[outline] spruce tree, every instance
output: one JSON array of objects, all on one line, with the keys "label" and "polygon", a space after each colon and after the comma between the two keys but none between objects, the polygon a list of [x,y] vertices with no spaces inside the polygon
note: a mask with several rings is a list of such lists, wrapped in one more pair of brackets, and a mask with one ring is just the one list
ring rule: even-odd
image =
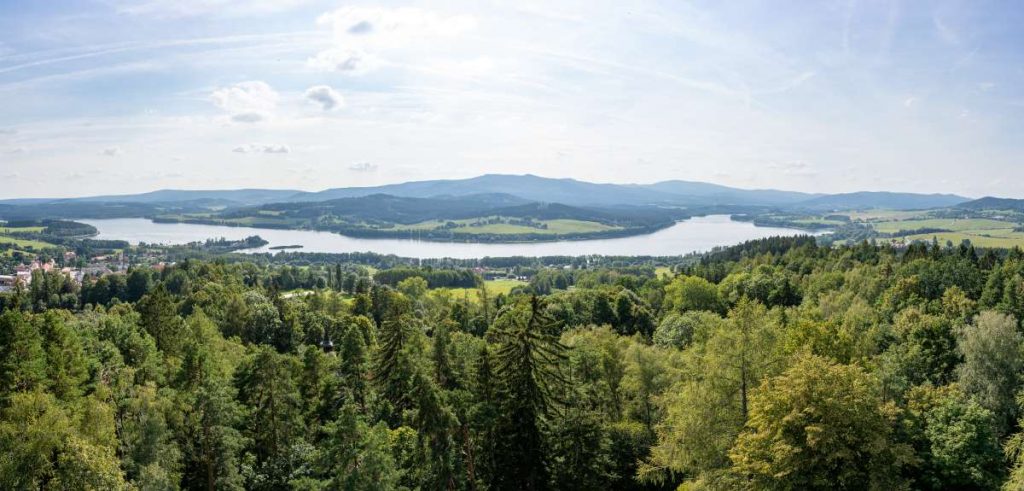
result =
[{"label": "spruce tree", "polygon": [[9,310],[0,317],[0,392],[6,400],[13,392],[27,391],[39,388],[46,381],[46,360],[42,345],[42,338],[36,328],[29,323],[28,315],[19,311]]},{"label": "spruce tree", "polygon": [[498,344],[495,356],[495,374],[498,381],[498,396],[501,414],[498,420],[498,436],[496,461],[501,464],[493,475],[491,484],[494,489],[515,489],[532,490],[545,489],[549,486],[546,445],[544,433],[547,420],[554,412],[559,401],[557,396],[564,381],[560,372],[560,365],[565,359],[565,348],[554,335],[557,327],[544,310],[544,303],[534,295],[526,305],[519,305],[504,312],[504,318],[496,321],[494,334]]}]

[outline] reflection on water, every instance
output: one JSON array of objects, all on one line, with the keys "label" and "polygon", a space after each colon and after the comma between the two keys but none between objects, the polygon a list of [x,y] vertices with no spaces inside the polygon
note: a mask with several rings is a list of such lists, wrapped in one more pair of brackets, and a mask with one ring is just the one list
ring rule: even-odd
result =
[{"label": "reflection on water", "polygon": [[265,247],[245,252],[273,252],[268,247],[288,245],[303,245],[295,251],[335,253],[354,252],[370,252],[417,258],[467,258],[516,256],[591,255],[650,255],[657,256],[680,255],[767,237],[800,235],[807,232],[793,229],[766,227],[757,227],[750,223],[733,221],[725,214],[689,219],[652,234],[620,238],[578,241],[496,244],[430,242],[402,239],[375,239],[347,237],[335,233],[303,230],[283,230],[191,224],[155,223],[145,219],[82,219],[78,221],[95,226],[99,231],[98,238],[124,240],[134,244],[141,243],[181,244],[221,237],[232,240],[258,235],[269,242]]}]

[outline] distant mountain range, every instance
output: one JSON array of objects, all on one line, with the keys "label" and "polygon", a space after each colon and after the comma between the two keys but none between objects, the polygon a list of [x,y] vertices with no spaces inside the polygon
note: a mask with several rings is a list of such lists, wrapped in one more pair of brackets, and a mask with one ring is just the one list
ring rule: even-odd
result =
[{"label": "distant mountain range", "polygon": [[915,210],[950,207],[966,202],[968,198],[950,194],[927,194],[880,192],[856,192],[822,196],[797,203],[798,207],[805,209],[823,211],[861,209]]},{"label": "distant mountain range", "polygon": [[479,195],[504,195],[523,202],[509,205],[537,202],[591,207],[642,206],[661,206],[691,208],[710,207],[767,207],[821,211],[882,208],[900,210],[923,209],[954,206],[968,202],[969,198],[953,195],[877,192],[863,192],[839,194],[817,194],[765,189],[742,189],[708,183],[674,180],[648,184],[617,184],[593,183],[571,179],[558,179],[527,175],[509,175],[489,174],[467,179],[418,181],[370,187],[333,188],[318,192],[264,189],[218,190],[163,190],[131,195],[115,195],[60,199],[22,199],[0,200],[0,217],[6,209],[28,205],[43,206],[57,213],[80,207],[74,205],[105,203],[151,205],[179,207],[246,207],[275,203],[318,202],[383,194],[403,198],[461,197]]},{"label": "distant mountain range", "polygon": [[989,197],[985,197],[979,199],[958,204],[956,208],[971,210],[1000,210],[1024,212],[1024,200],[1020,199],[1013,199]]}]

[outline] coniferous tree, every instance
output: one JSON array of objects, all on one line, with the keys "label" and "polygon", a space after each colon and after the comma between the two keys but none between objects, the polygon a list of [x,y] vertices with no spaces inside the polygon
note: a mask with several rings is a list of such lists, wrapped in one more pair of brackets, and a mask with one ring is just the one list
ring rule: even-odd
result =
[{"label": "coniferous tree", "polygon": [[394,456],[389,431],[383,422],[371,426],[360,415],[358,408],[350,403],[340,407],[338,419],[326,426],[327,437],[318,467],[324,489],[341,490],[389,491],[398,489],[401,473]]},{"label": "coniferous tree", "polygon": [[261,347],[251,359],[240,367],[235,379],[239,401],[249,410],[245,417],[247,434],[251,438],[249,450],[255,461],[255,475],[249,477],[248,488],[279,489],[286,486],[294,465],[290,458],[293,447],[301,442],[304,432],[300,394],[294,382],[294,374],[299,367],[292,357],[280,354],[268,347]]},{"label": "coniferous tree", "polygon": [[180,355],[185,336],[183,319],[178,315],[174,299],[172,295],[162,283],[143,297],[136,306],[140,314],[140,322],[143,327],[155,340],[159,349],[167,354]]},{"label": "coniferous tree", "polygon": [[0,317],[0,392],[5,398],[14,392],[33,390],[40,387],[45,383],[47,370],[45,353],[42,346],[42,338],[25,313],[10,309]]},{"label": "coniferous tree", "polygon": [[496,459],[500,466],[491,477],[493,489],[522,489],[529,490],[546,489],[549,485],[549,474],[544,433],[548,418],[553,414],[559,401],[558,394],[563,380],[559,367],[565,358],[565,348],[553,334],[556,328],[545,312],[543,302],[534,295],[525,306],[521,304],[505,311],[502,319],[497,320],[493,332],[497,346],[495,354],[495,376],[498,382],[498,399],[501,413],[498,420]]},{"label": "coniferous tree", "polygon": [[177,433],[183,456],[183,487],[194,489],[205,489],[209,491],[225,489],[243,489],[242,477],[239,471],[239,455],[245,443],[244,437],[236,428],[243,416],[242,409],[235,399],[235,391],[223,371],[216,363],[211,352],[208,339],[196,339],[186,345],[183,356],[182,366],[178,379],[178,404],[183,409]]},{"label": "coniferous tree", "polygon": [[67,325],[64,317],[57,311],[49,311],[36,317],[36,328],[42,333],[46,355],[46,365],[50,391],[59,398],[63,400],[70,400],[81,394],[81,385],[86,381],[87,371],[85,356],[77,333]]}]

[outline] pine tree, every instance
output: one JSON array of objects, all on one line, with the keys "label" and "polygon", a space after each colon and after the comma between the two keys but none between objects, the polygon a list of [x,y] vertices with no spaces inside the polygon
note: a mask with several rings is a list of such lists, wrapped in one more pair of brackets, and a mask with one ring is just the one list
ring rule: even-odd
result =
[{"label": "pine tree", "polygon": [[423,455],[421,459],[423,470],[426,474],[425,489],[455,489],[457,477],[461,475],[453,433],[458,420],[445,404],[441,390],[433,380],[420,370],[413,376],[411,397],[416,408],[413,420],[418,434]]},{"label": "pine tree", "polygon": [[492,478],[498,467],[496,459],[497,437],[497,422],[499,414],[498,403],[494,377],[491,366],[491,354],[486,344],[481,347],[474,368],[475,376],[472,393],[472,404],[468,417],[468,426],[473,435],[473,440],[464,442],[468,477],[471,484],[477,482],[493,482]]},{"label": "pine tree", "polygon": [[184,328],[182,318],[178,315],[174,299],[164,286],[160,284],[151,292],[142,298],[137,305],[142,326],[156,340],[157,346],[161,351],[171,355],[180,355],[184,338]]},{"label": "pine tree", "polygon": [[46,358],[42,346],[42,338],[37,330],[29,321],[28,315],[19,311],[9,310],[0,317],[0,392],[6,399],[13,392],[29,391],[38,388],[44,384],[46,379]]},{"label": "pine tree", "polygon": [[43,336],[47,361],[47,371],[50,389],[52,393],[62,400],[70,400],[81,394],[81,386],[88,377],[85,356],[77,333],[66,325],[65,318],[56,311],[49,311],[41,316],[37,316],[37,327]]},{"label": "pine tree", "polygon": [[238,398],[248,409],[246,435],[251,437],[250,451],[255,457],[258,488],[277,489],[286,486],[292,469],[289,455],[293,447],[303,436],[304,428],[301,416],[301,397],[294,381],[294,373],[298,367],[291,356],[279,354],[269,347],[262,347],[250,360],[239,368],[235,382],[238,389]]},{"label": "pine tree", "polygon": [[389,429],[381,422],[372,427],[364,421],[356,407],[350,403],[340,408],[339,417],[325,428],[328,435],[318,467],[318,473],[326,482],[325,489],[347,490],[386,491],[397,489],[401,473],[396,462],[390,443]]},{"label": "pine tree", "polygon": [[434,380],[443,390],[450,390],[455,388],[456,382],[450,359],[451,339],[447,325],[443,321],[434,331],[432,347],[432,359],[434,367]]},{"label": "pine tree", "polygon": [[528,490],[547,489],[548,483],[547,457],[544,430],[547,418],[552,415],[558,403],[557,395],[564,381],[560,372],[560,365],[565,359],[565,348],[553,334],[557,328],[544,311],[544,304],[534,295],[527,305],[520,305],[506,311],[503,319],[496,320],[494,333],[497,343],[495,375],[498,381],[501,415],[498,421],[498,434],[502,439],[498,442],[496,459],[501,465],[491,477],[493,489],[521,489]]},{"label": "pine tree", "polygon": [[406,349],[407,344],[411,342],[414,333],[413,320],[410,316],[400,319],[384,321],[379,330],[379,346],[374,364],[373,377],[378,385],[384,398],[392,404],[393,410],[393,421],[403,411],[412,407],[412,402],[410,398],[410,383],[415,369],[414,363]]},{"label": "pine tree", "polygon": [[198,340],[185,346],[178,384],[179,407],[184,408],[177,434],[183,457],[183,472],[182,487],[190,489],[205,489],[209,491],[227,489],[243,489],[243,484],[238,469],[238,457],[245,441],[235,427],[242,419],[242,409],[235,399],[235,392],[213,361],[207,340]]},{"label": "pine tree", "polygon": [[351,402],[365,409],[366,387],[366,380],[368,365],[367,347],[365,343],[363,334],[356,323],[346,327],[337,349],[340,362],[338,366],[340,382],[343,390],[337,395],[338,399],[333,405],[337,407],[346,402]]}]

